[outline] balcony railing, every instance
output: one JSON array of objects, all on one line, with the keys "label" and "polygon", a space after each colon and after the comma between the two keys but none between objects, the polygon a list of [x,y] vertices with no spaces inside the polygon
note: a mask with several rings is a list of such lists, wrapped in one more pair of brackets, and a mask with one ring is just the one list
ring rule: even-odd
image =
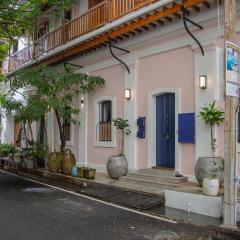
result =
[{"label": "balcony railing", "polygon": [[112,137],[112,123],[110,122],[102,122],[100,123],[99,124],[99,141],[111,141]]},{"label": "balcony railing", "polygon": [[8,71],[11,72],[15,70],[19,67],[28,62],[38,57],[47,53],[52,50],[69,42],[76,38],[81,36],[102,26],[108,22],[110,22],[122,16],[148,4],[157,1],[155,0],[106,0],[95,6],[87,11],[77,18],[65,24],[53,31],[34,42],[31,46],[27,47],[20,51],[12,55],[9,60],[9,66]]},{"label": "balcony railing", "polygon": [[4,75],[5,73],[4,69],[0,67],[0,75]]}]

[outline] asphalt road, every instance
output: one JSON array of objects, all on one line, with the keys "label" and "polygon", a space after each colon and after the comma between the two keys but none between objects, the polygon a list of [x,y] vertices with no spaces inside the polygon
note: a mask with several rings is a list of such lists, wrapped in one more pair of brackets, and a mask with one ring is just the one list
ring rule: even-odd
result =
[{"label": "asphalt road", "polygon": [[96,240],[128,240],[132,239],[143,240],[172,240],[209,239],[207,231],[200,228],[182,224],[171,223],[156,219],[123,209],[105,204],[66,192],[62,191],[7,174],[0,171],[0,240]]}]

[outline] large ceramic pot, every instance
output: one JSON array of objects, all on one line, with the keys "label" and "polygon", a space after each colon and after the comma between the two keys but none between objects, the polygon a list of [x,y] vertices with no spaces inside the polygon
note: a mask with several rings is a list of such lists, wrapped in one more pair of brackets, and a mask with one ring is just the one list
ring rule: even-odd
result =
[{"label": "large ceramic pot", "polygon": [[59,152],[53,152],[49,154],[47,158],[47,166],[50,171],[54,173],[58,173],[61,172],[61,165],[64,155],[63,153]]},{"label": "large ceramic pot", "polygon": [[35,163],[36,163],[35,159],[32,157],[24,157],[23,166],[23,168],[32,169],[35,167]]},{"label": "large ceramic pot", "polygon": [[13,159],[14,157],[14,162],[17,163],[21,163],[22,159],[22,154],[20,153],[15,153]]},{"label": "large ceramic pot", "polygon": [[62,173],[68,175],[72,174],[71,173],[72,168],[76,165],[76,159],[73,153],[69,152],[65,152],[63,157],[61,165]]},{"label": "large ceramic pot", "polygon": [[[223,161],[224,161],[222,157],[200,157],[197,162],[195,168],[195,176],[199,184],[202,186],[203,179],[206,178],[210,178],[212,175],[212,169],[214,165],[214,160],[217,168],[222,168],[223,166]],[[223,183],[224,179],[224,173],[223,171],[219,171],[217,174],[217,178],[219,179],[220,187]]]},{"label": "large ceramic pot", "polygon": [[219,179],[214,179],[204,178],[203,181],[203,191],[205,195],[212,196],[217,196],[219,192]]},{"label": "large ceramic pot", "polygon": [[126,159],[124,155],[122,156],[114,156],[110,157],[107,163],[107,171],[109,176],[113,179],[119,179],[121,177],[126,175],[128,171],[128,164]]}]

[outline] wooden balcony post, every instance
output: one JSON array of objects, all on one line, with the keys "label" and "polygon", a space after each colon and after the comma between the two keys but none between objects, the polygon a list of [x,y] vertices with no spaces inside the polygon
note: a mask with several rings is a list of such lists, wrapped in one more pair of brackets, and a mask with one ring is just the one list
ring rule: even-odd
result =
[{"label": "wooden balcony post", "polygon": [[113,9],[112,0],[107,0],[107,21],[111,21],[113,16]]}]

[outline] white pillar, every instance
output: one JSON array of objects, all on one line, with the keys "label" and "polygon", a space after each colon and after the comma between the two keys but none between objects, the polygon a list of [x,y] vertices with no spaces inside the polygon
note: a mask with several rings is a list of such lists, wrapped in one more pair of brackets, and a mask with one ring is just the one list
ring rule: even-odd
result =
[{"label": "white pillar", "polygon": [[135,169],[137,168],[136,155],[136,134],[137,130],[136,121],[137,116],[136,111],[136,96],[137,92],[136,69],[135,64],[131,64],[133,65],[129,65],[130,71],[130,75],[126,70],[125,72],[124,85],[124,89],[131,89],[131,98],[130,100],[124,99],[124,119],[129,121],[130,126],[131,134],[125,137],[125,145],[124,152],[129,165],[129,169]]},{"label": "white pillar", "polygon": [[6,130],[7,124],[7,117],[4,115],[2,115],[1,118],[1,124],[2,128],[1,137],[1,141],[2,143],[6,143],[7,141],[7,128]]},{"label": "white pillar", "polygon": [[8,116],[6,117],[6,121],[5,138],[6,136],[5,140],[5,143],[10,143],[8,144],[14,143],[14,130],[15,126],[14,125],[14,117],[12,116]]},{"label": "white pillar", "polygon": [[54,151],[54,113],[55,112],[51,111],[49,113],[48,111],[47,120],[47,135],[49,147],[50,151]]},{"label": "white pillar", "polygon": [[[79,101],[80,115],[79,117],[80,125],[78,129],[79,129],[79,141],[78,152],[79,150],[78,157],[78,163],[82,165],[86,165],[87,163],[87,139],[88,141],[87,135],[88,131],[87,116],[87,112],[88,100],[87,96],[83,96],[83,95],[79,97]],[[82,100],[83,102],[83,103],[81,102]]]},{"label": "white pillar", "polygon": [[[205,124],[202,119],[197,117],[202,108],[205,104],[212,103],[215,99],[218,103],[223,101],[223,83],[224,85],[222,70],[223,72],[223,50],[213,45],[206,47],[204,47],[205,51],[205,56],[202,55],[198,48],[194,50],[195,74],[195,100],[196,122],[196,162],[199,157],[204,156],[211,156],[210,135],[210,127]],[[207,75],[207,89],[199,89],[199,75]],[[219,133],[216,129],[215,133],[216,138]]]}]

